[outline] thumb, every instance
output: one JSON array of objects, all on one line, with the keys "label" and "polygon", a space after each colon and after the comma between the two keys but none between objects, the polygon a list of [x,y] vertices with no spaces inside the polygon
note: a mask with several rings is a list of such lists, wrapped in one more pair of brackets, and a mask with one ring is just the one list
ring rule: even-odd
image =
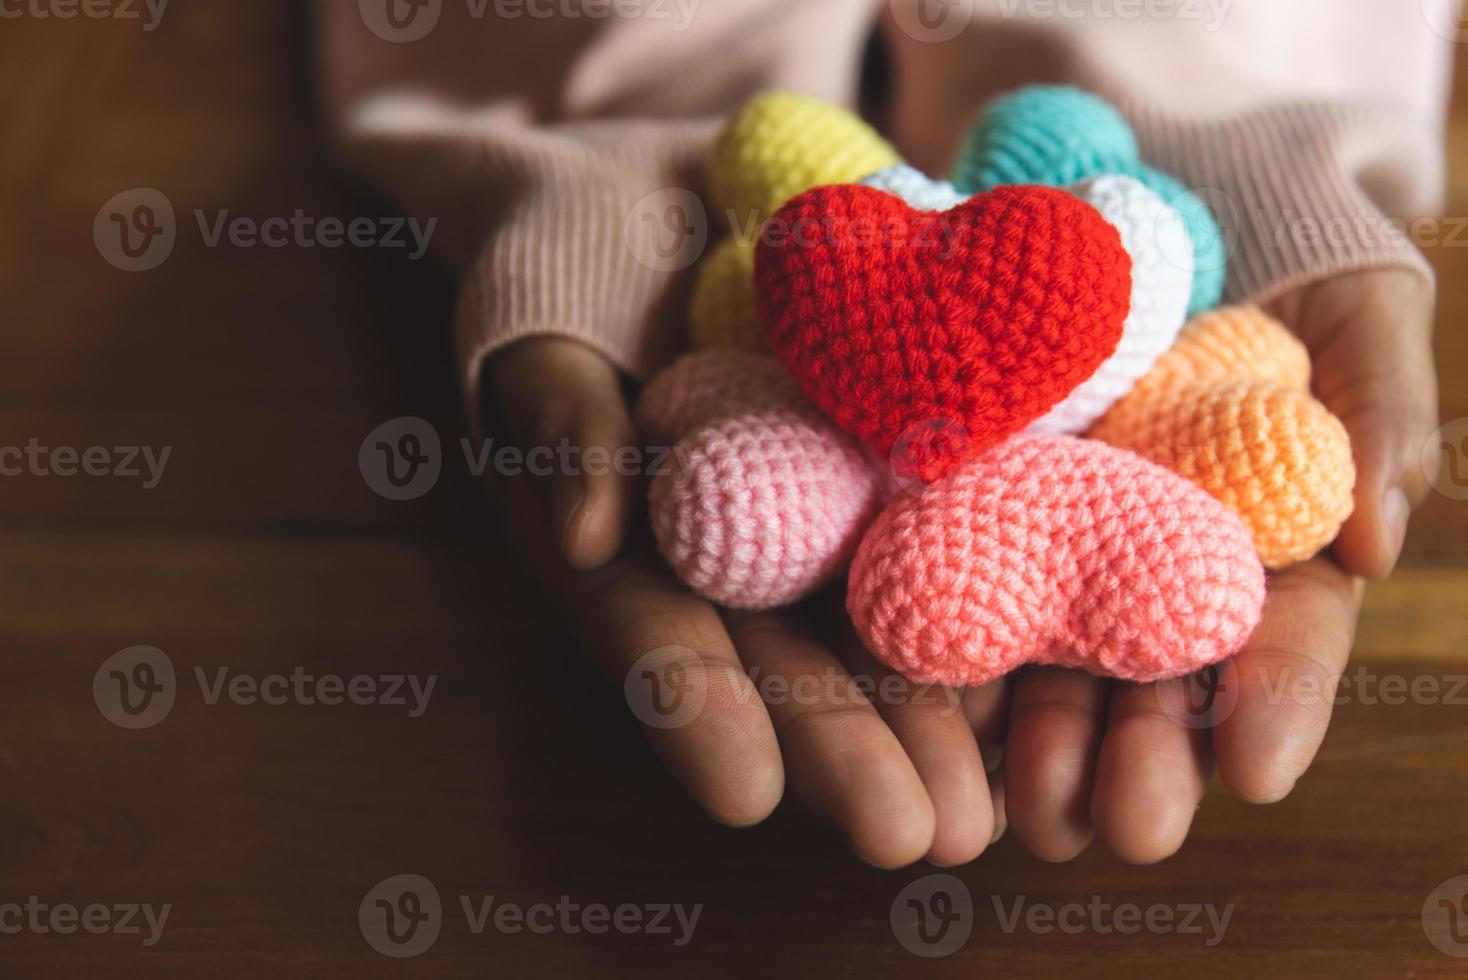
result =
[{"label": "thumb", "polygon": [[1357,469],[1354,512],[1342,529],[1332,553],[1349,573],[1369,578],[1389,575],[1400,554],[1411,509],[1426,495],[1429,477],[1420,466],[1421,447],[1437,426],[1437,391],[1431,340],[1433,302],[1430,289],[1420,277],[1406,270],[1381,270],[1341,276],[1316,285],[1282,302],[1279,312],[1312,351],[1315,393],[1345,426],[1350,436]]},{"label": "thumb", "polygon": [[525,473],[548,484],[540,496],[564,559],[573,569],[590,570],[605,564],[620,550],[638,499],[642,461],[633,448],[634,430],[616,370],[603,356],[578,342],[555,336],[522,340],[493,356],[488,366],[490,383],[504,427],[522,452]]}]

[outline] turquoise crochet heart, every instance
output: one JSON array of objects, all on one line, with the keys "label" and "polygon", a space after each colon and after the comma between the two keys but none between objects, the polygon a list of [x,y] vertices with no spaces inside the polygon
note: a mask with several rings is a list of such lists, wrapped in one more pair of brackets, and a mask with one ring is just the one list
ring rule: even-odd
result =
[{"label": "turquoise crochet heart", "polygon": [[1059,188],[1102,174],[1121,174],[1141,181],[1183,215],[1193,244],[1195,267],[1188,312],[1191,317],[1219,305],[1225,284],[1227,250],[1220,228],[1207,204],[1174,178],[1142,162],[1135,135],[1120,113],[1106,101],[1088,92],[1065,86],[1030,86],[992,102],[970,134],[954,168],[952,182],[962,192],[974,195],[1004,184],[1037,184]]}]

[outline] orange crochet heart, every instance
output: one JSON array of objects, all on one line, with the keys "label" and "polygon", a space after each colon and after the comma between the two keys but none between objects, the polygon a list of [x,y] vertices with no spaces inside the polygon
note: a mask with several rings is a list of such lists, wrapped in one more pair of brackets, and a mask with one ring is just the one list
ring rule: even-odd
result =
[{"label": "orange crochet heart", "polygon": [[841,426],[889,458],[900,476],[929,481],[1036,420],[1089,377],[1117,346],[1130,305],[1131,262],[1117,232],[1094,208],[1062,190],[1024,186],[999,187],[945,212],[919,212],[891,194],[863,186],[837,185],[810,190],[787,203],[764,228],[755,260],[759,310],[770,345],[813,401]]}]

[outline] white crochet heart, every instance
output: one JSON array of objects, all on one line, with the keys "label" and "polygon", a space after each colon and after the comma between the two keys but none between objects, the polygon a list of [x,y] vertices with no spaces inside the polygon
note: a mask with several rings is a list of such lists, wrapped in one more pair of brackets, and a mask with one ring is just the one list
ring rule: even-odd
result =
[{"label": "white crochet heart", "polygon": [[[1116,350],[1091,377],[1042,417],[1030,425],[1027,431],[1050,435],[1084,432],[1135,384],[1172,345],[1185,322],[1194,269],[1193,249],[1183,216],[1156,193],[1131,177],[1105,174],[1070,186],[1068,191],[1095,207],[1117,230],[1132,260],[1132,303]],[[968,199],[948,181],[934,180],[909,165],[898,164],[863,179],[862,184],[895,194],[918,210],[946,211]]]},{"label": "white crochet heart", "polygon": [[934,180],[915,168],[905,164],[897,164],[877,172],[861,181],[863,185],[887,192],[899,197],[912,207],[924,211],[946,211],[967,200],[967,196],[958,191],[953,184],[945,180]]},{"label": "white crochet heart", "polygon": [[1095,374],[1029,427],[1030,432],[1053,435],[1083,432],[1131,389],[1174,343],[1186,320],[1194,269],[1193,249],[1184,218],[1159,195],[1131,177],[1105,174],[1070,186],[1069,191],[1094,206],[1117,230],[1132,260],[1132,302],[1117,349],[1097,370]]}]

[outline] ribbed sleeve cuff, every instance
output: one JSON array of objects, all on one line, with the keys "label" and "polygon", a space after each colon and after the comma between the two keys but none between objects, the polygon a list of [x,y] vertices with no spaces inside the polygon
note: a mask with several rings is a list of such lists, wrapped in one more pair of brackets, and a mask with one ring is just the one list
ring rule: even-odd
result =
[{"label": "ribbed sleeve cuff", "polygon": [[686,343],[686,269],[696,261],[716,229],[700,198],[702,163],[717,125],[713,122],[621,126],[603,151],[594,137],[518,147],[513,165],[491,164],[493,170],[521,175],[525,181],[466,273],[457,313],[456,340],[467,390],[473,393],[485,358],[522,337],[554,335],[575,339],[601,352],[623,371],[641,379],[673,358]]},{"label": "ribbed sleeve cuff", "polygon": [[[1386,267],[1409,268],[1431,285],[1434,272],[1413,242],[1414,218],[1433,209],[1441,188],[1441,152],[1425,134],[1417,134],[1376,111],[1314,104],[1276,107],[1222,120],[1194,122],[1141,111],[1131,111],[1147,161],[1179,177],[1208,203],[1220,221],[1228,249],[1227,301],[1267,302],[1299,286],[1347,272]],[[1421,210],[1402,216],[1387,216],[1375,203],[1378,199],[1410,203]],[[1435,175],[1424,187],[1422,173]]]}]

